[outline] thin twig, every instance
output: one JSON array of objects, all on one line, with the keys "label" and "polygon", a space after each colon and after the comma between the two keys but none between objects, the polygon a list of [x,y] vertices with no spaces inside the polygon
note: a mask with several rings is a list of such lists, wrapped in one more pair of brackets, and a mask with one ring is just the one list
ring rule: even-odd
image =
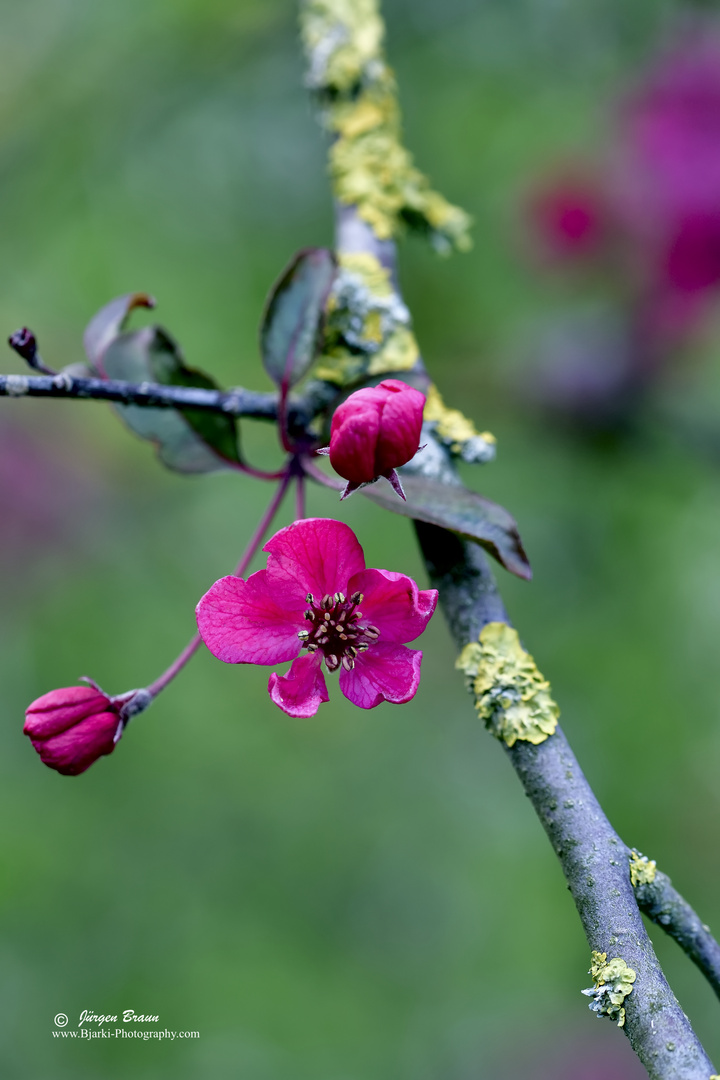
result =
[{"label": "thin twig", "polygon": [[[18,398],[29,397],[94,400],[153,408],[189,408],[239,417],[276,422],[278,417],[278,392],[258,392],[239,387],[224,391],[145,382],[138,384],[123,381],[71,375],[67,370],[54,376],[0,375],[0,397]],[[301,395],[289,397],[287,404],[287,429],[291,436],[299,436],[306,444],[314,441],[308,437],[308,427],[312,420],[330,408],[338,393],[338,387],[321,380],[309,380]]]},{"label": "thin twig", "polygon": [[73,376],[65,371],[53,376],[0,375],[0,396],[18,397],[45,397],[61,399],[91,399],[158,408],[189,408],[274,421],[277,415],[277,394],[273,392],[264,393],[251,391],[241,388],[225,391],[147,383],[137,384],[116,380]]},{"label": "thin twig", "polygon": [[689,903],[679,894],[666,874],[657,870],[654,882],[635,885],[635,895],[640,909],[674,939],[705,976],[720,999],[720,946],[713,936],[708,926],[703,923]]}]

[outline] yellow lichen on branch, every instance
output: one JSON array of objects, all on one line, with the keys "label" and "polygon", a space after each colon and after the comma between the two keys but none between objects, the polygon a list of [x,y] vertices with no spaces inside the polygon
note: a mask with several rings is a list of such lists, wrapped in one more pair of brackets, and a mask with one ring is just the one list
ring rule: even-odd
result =
[{"label": "yellow lichen on branch", "polygon": [[625,1025],[625,1009],[623,1003],[625,999],[632,991],[637,976],[635,971],[629,967],[623,959],[617,957],[607,962],[607,954],[593,951],[591,955],[591,967],[589,971],[593,979],[594,986],[581,992],[592,999],[589,1008],[599,1016],[607,1016],[621,1027]]},{"label": "yellow lichen on branch", "polygon": [[411,326],[410,313],[394,289],[388,271],[373,254],[340,252],[338,256],[338,272],[327,304],[322,353],[315,369],[316,377],[345,387],[371,377],[411,371],[418,359],[419,351]]},{"label": "yellow lichen on branch", "polygon": [[[419,349],[412,329],[410,313],[395,289],[390,272],[375,255],[368,252],[339,251],[338,270],[326,307],[322,349],[313,374],[318,378],[346,388],[366,380],[411,372],[419,360]],[[435,437],[451,454],[469,462],[485,462],[494,459],[496,439],[488,432],[478,433],[473,423],[458,410],[447,407],[435,385],[431,384],[427,391],[424,419]]]},{"label": "yellow lichen on branch", "polygon": [[337,93],[350,93],[363,79],[367,72],[382,54],[382,42],[384,35],[384,26],[376,0],[306,0],[301,9],[301,33],[310,64],[307,79],[313,89],[333,88]]},{"label": "yellow lichen on branch", "polygon": [[434,383],[428,388],[424,414],[424,420],[433,427],[436,436],[450,451],[453,455],[463,457],[469,461],[486,461],[494,458],[496,439],[489,431],[479,433],[471,420],[458,410],[447,407]]},{"label": "yellow lichen on branch", "polygon": [[465,646],[456,663],[456,667],[464,672],[479,715],[491,732],[511,746],[519,739],[538,745],[556,731],[559,709],[550,694],[550,685],[539,672],[533,658],[522,647],[516,630],[503,622],[490,622],[482,629],[477,642],[472,642]]},{"label": "yellow lichen on branch", "polygon": [[655,880],[657,869],[655,860],[650,860],[639,852],[634,849],[630,852],[629,861],[630,875],[631,883],[633,887],[644,884],[650,884]]},{"label": "yellow lichen on branch", "polygon": [[356,206],[360,216],[371,226],[379,239],[391,239],[404,225],[426,232],[439,251],[466,250],[470,245],[468,215],[431,188],[428,178],[414,166],[412,156],[403,144],[395,80],[382,52],[384,28],[376,0],[304,0],[301,9],[301,31],[309,63],[307,82],[321,97],[324,124],[334,138],[330,151],[330,171],[336,196],[343,204]]}]

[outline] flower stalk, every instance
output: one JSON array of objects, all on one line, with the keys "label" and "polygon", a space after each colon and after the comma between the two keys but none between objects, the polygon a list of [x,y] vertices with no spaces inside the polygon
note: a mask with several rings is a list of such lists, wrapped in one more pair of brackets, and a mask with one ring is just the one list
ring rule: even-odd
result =
[{"label": "flower stalk", "polygon": [[[233,574],[239,577],[245,573],[272,523],[279,509],[291,479],[290,471],[288,469],[283,475],[270,503],[251,538]],[[197,632],[176,659],[155,681],[146,688],[149,695],[154,699],[180,672],[195,654],[202,642],[201,635]]]}]

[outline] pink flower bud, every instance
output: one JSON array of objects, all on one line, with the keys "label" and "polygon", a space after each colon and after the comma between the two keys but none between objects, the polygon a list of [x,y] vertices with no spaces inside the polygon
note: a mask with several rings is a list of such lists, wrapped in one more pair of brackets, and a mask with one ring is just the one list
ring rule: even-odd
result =
[{"label": "pink flower bud", "polygon": [[425,397],[421,392],[398,380],[390,379],[382,381],[377,387],[361,389],[351,394],[336,410],[332,419],[329,455],[332,466],[338,474],[348,480],[347,493],[362,484],[371,482],[383,476],[393,479],[395,470],[412,459],[419,447]]},{"label": "pink flower bud", "polygon": [[75,686],[54,690],[38,698],[27,708],[24,729],[44,764],[64,775],[79,775],[101,756],[112,752],[123,730],[123,722],[120,718],[121,700],[111,698],[97,688],[90,686]]}]

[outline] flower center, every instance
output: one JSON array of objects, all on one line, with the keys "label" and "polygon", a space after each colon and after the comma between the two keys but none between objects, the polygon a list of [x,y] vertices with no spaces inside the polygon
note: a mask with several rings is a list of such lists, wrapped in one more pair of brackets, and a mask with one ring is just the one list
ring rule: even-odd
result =
[{"label": "flower center", "polygon": [[380,633],[376,626],[361,626],[362,612],[357,608],[364,598],[362,593],[356,591],[348,600],[342,592],[331,595],[327,594],[316,603],[311,593],[306,598],[309,607],[304,613],[304,617],[310,625],[298,633],[303,649],[314,652],[320,649],[323,654],[328,670],[335,671],[341,664],[348,671],[353,670],[358,653],[365,651],[378,640]]}]

